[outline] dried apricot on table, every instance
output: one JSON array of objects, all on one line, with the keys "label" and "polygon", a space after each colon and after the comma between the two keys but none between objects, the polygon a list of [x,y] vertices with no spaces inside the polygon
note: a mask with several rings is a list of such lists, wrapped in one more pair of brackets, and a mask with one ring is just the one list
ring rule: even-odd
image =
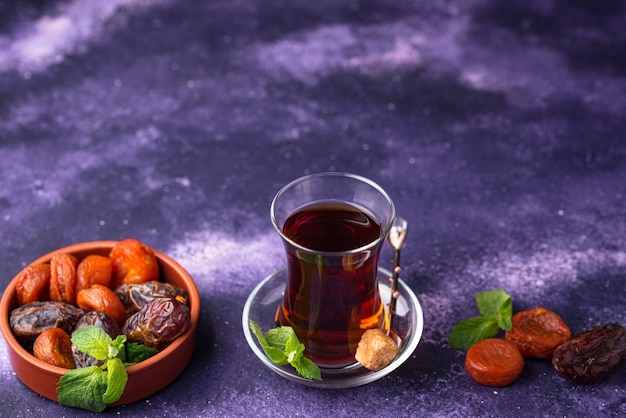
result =
[{"label": "dried apricot on table", "polygon": [[606,324],[594,328],[570,339],[559,346],[554,352],[552,359],[552,364],[558,375],[573,381],[583,383],[592,383],[607,377],[617,369],[626,359],[626,329],[618,324]]},{"label": "dried apricot on table", "polygon": [[94,284],[90,288],[81,290],[77,296],[77,306],[85,311],[98,311],[103,313],[114,319],[118,326],[122,326],[126,319],[126,311],[124,305],[112,290],[105,286]]},{"label": "dried apricot on table", "polygon": [[102,256],[93,254],[86,257],[79,263],[76,273],[76,292],[89,287],[94,284],[109,286],[112,272],[112,263],[109,257]]},{"label": "dried apricot on table", "polygon": [[125,239],[114,246],[109,254],[112,264],[112,275],[110,287],[116,289],[123,284],[134,283],[140,283],[159,279],[159,266],[155,255],[152,249],[145,244],[133,239]]},{"label": "dried apricot on table", "polygon": [[76,368],[72,353],[72,342],[69,334],[62,329],[54,327],[44,330],[35,340],[33,347],[33,353],[35,357],[49,364],[68,369],[72,369]]},{"label": "dried apricot on table", "polygon": [[70,304],[75,304],[76,300],[76,271],[79,261],[76,257],[70,254],[63,253],[59,253],[52,256],[50,262],[51,275],[50,280],[50,296],[52,301],[58,301]]},{"label": "dried apricot on table", "polygon": [[505,386],[510,384],[518,378],[522,371],[524,366],[524,359],[515,345],[508,341],[498,338],[486,338],[474,344],[468,349],[465,360],[465,368],[469,375],[477,382],[483,385],[495,387]]},{"label": "dried apricot on table", "polygon": [[512,328],[505,333],[505,339],[513,343],[524,357],[529,357],[545,359],[551,359],[554,351],[558,346],[572,336],[569,327],[558,314],[544,307],[538,307],[519,312],[512,317]]},{"label": "dried apricot on table", "polygon": [[20,306],[37,301],[44,301],[50,298],[49,292],[50,286],[50,265],[46,263],[44,264],[30,265],[23,269],[18,275],[16,286],[16,292],[18,304]]}]

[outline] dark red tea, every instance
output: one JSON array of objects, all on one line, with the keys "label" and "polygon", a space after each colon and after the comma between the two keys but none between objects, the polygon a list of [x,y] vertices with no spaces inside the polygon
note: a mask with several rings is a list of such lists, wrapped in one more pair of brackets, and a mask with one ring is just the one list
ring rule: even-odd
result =
[{"label": "dark red tea", "polygon": [[283,227],[283,233],[293,241],[311,251],[305,251],[286,243],[289,276],[282,306],[277,310],[277,324],[292,326],[307,350],[307,355],[317,364],[327,366],[341,366],[353,363],[357,345],[364,329],[378,327],[382,324],[384,308],[379,296],[377,278],[377,266],[381,243],[356,253],[347,252],[380,240],[381,226],[373,217],[351,205],[335,202],[323,202],[308,206],[295,212],[288,217]]}]

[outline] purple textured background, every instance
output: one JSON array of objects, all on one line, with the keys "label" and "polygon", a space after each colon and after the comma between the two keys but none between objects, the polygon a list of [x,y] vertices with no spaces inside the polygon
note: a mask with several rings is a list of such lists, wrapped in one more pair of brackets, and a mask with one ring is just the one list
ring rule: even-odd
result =
[{"label": "purple textured background", "polygon": [[[547,362],[529,360],[519,380],[507,388],[487,388],[474,383],[463,370],[464,352],[447,348],[448,333],[459,320],[476,315],[472,294],[501,287],[512,295],[515,311],[544,304],[560,313],[576,333],[606,322],[626,323],[626,39],[624,2],[617,0],[597,2],[549,0],[498,2],[485,0],[375,1],[145,0],[0,2],[0,260],[2,289],[25,264],[58,247],[89,240],[136,238],[176,258],[194,276],[203,298],[197,350],[189,367],[172,385],[145,400],[106,412],[112,416],[222,417],[235,416],[385,416],[626,416],[626,365],[604,382],[587,386],[571,384],[556,375]],[[246,344],[241,328],[241,312],[248,294],[261,279],[285,264],[281,245],[269,221],[269,202],[280,186],[304,174],[326,170],[348,171],[368,176],[386,188],[411,227],[403,255],[404,279],[420,299],[425,315],[424,337],[411,359],[385,379],[358,388],[328,391],[298,386],[265,369]],[[0,344],[0,417],[89,416],[87,412],[60,407],[28,390],[14,375]]]}]

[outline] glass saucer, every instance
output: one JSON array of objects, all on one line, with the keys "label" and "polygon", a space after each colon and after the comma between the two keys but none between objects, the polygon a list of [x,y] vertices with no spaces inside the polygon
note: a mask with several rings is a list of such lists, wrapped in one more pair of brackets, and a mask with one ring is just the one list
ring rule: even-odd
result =
[{"label": "glass saucer", "polygon": [[[269,359],[255,337],[251,332],[249,326],[249,320],[255,321],[261,328],[265,332],[275,327],[274,318],[276,310],[281,302],[287,280],[287,271],[285,267],[271,274],[259,283],[250,294],[243,309],[242,322],[245,337],[252,350],[263,363],[267,367],[278,374],[294,382],[313,387],[326,388],[346,388],[360,386],[377,380],[387,375],[396,369],[410,357],[416,348],[421,338],[423,330],[423,314],[421,306],[416,296],[402,280],[398,280],[398,288],[400,295],[397,302],[393,328],[394,333],[402,340],[400,350],[395,360],[389,365],[378,371],[370,371],[357,362],[341,368],[321,368],[322,381],[306,379],[299,375],[294,368],[289,365],[277,365]],[[391,289],[389,281],[392,273],[380,267],[378,273],[379,288],[382,301],[387,304],[390,299]]]}]

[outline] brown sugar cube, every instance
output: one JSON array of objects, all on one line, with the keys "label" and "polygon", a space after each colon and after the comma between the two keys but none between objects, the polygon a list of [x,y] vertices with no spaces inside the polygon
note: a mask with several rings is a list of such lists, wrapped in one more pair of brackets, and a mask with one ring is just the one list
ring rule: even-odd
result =
[{"label": "brown sugar cube", "polygon": [[399,349],[394,340],[379,329],[368,329],[363,334],[358,344],[355,356],[355,359],[363,365],[367,369],[375,371],[380,369],[390,364],[395,358]]}]

